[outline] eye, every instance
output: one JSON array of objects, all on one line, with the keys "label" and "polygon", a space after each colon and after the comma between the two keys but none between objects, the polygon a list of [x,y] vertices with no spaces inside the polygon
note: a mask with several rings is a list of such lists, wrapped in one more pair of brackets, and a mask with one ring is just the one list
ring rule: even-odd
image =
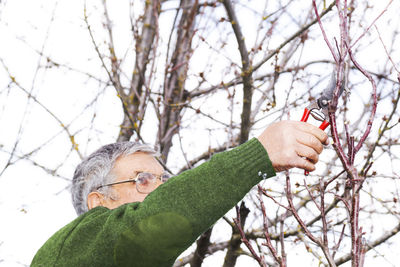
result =
[{"label": "eye", "polygon": [[162,174],[161,177],[162,182],[166,182],[167,180],[171,178],[171,174],[166,172]]},{"label": "eye", "polygon": [[144,173],[139,173],[136,179],[136,181],[137,183],[142,185],[146,185],[153,181],[155,178],[152,174],[143,172]]}]

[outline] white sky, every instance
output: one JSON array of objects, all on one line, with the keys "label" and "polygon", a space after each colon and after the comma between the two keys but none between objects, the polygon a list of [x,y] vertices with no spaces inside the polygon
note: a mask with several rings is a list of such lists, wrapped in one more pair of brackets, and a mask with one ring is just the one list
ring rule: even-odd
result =
[{"label": "white sky", "polygon": [[[86,82],[81,75],[48,70],[46,75],[38,74],[35,79],[34,73],[38,63],[38,57],[34,50],[41,49],[48,30],[49,36],[45,44],[45,53],[58,62],[67,63],[79,69],[91,69],[96,75],[101,72],[98,62],[87,61],[95,56],[83,20],[83,1],[18,0],[0,2],[0,56],[21,85],[30,90],[34,80],[33,94],[60,119],[65,123],[74,122],[69,129],[73,133],[82,129],[86,133],[85,138],[95,140],[82,150],[87,154],[102,144],[114,142],[120,122],[113,119],[122,117],[119,101],[113,92],[109,91],[93,106],[88,108],[103,120],[95,120],[97,130],[101,128],[101,133],[95,135],[81,125],[91,121],[90,115],[85,115],[79,118],[79,123],[75,123],[74,117],[86,106],[88,97],[98,90],[98,84],[92,81]],[[57,134],[64,137],[52,139],[43,151],[34,155],[35,160],[54,167],[64,160],[68,163],[58,171],[64,177],[55,178],[29,162],[21,160],[8,168],[0,178],[0,210],[2,214],[0,222],[0,266],[19,266],[28,265],[38,248],[56,231],[77,216],[71,204],[69,190],[65,190],[69,185],[69,181],[62,178],[70,179],[73,170],[79,160],[76,154],[69,155],[68,147],[59,139],[67,139],[64,132]],[[23,137],[16,152],[30,151],[60,131],[58,123],[39,107],[31,103],[26,110],[27,97],[22,91],[9,92],[5,90],[0,93],[0,126],[0,145],[10,152],[18,135],[19,125],[24,122]],[[397,252],[400,242],[400,236],[390,239],[394,246],[383,246],[379,253],[385,254],[389,262],[380,257],[368,261],[365,266],[400,266],[400,259]],[[223,256],[222,254],[214,259],[207,259],[204,266],[219,266]],[[126,13],[127,4],[115,5],[111,13]],[[2,90],[9,81],[4,71],[0,71],[0,87]],[[0,167],[2,168],[8,159],[8,155],[0,153]],[[316,43],[315,51],[322,47],[326,49],[324,43]],[[253,263],[243,262],[240,266],[258,266]],[[55,10],[54,22],[50,24],[53,10]],[[122,40],[125,35],[121,34],[116,37]],[[385,39],[386,31],[382,30],[381,34]],[[42,57],[40,64],[46,62]],[[173,167],[182,165],[172,163]],[[368,59],[368,55],[359,60]],[[295,252],[301,255],[303,251]]]}]

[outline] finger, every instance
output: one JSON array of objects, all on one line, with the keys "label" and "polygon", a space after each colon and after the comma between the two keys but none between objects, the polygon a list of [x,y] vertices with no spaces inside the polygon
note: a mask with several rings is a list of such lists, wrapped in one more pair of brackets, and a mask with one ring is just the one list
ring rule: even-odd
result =
[{"label": "finger", "polygon": [[296,152],[298,156],[303,157],[304,157],[310,161],[315,164],[317,163],[319,158],[318,153],[315,152],[315,150],[307,146],[302,145],[298,145],[296,148]]},{"label": "finger", "polygon": [[310,161],[305,158],[299,157],[298,156],[294,162],[293,161],[293,166],[311,172],[315,170],[315,165]]},{"label": "finger", "polygon": [[320,140],[313,135],[311,134],[303,134],[298,136],[297,135],[296,141],[297,139],[297,142],[303,145],[311,148],[316,152],[319,154],[322,152],[323,148],[323,146]]},{"label": "finger", "polygon": [[330,141],[328,137],[323,144],[326,146],[330,144]]},{"label": "finger", "polygon": [[327,144],[328,135],[322,130],[319,128],[311,124],[307,123],[302,123],[302,130],[307,132],[313,135],[320,140],[321,143]]}]

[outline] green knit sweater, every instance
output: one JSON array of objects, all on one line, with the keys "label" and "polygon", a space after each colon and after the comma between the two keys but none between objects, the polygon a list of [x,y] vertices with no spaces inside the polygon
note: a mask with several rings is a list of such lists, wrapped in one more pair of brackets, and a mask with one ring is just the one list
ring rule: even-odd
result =
[{"label": "green knit sweater", "polygon": [[58,266],[66,266],[70,267],[81,266],[131,266],[150,267],[172,266],[177,257],[195,241],[197,237],[205,231],[244,197],[246,193],[263,178],[276,175],[264,147],[255,138],[246,143],[232,150],[214,155],[209,161],[191,170],[184,172],[168,181],[146,197],[145,201],[126,204],[112,210],[104,207],[97,207],[80,216],[53,235],[36,254],[31,265],[32,267],[41,266],[45,267]]}]

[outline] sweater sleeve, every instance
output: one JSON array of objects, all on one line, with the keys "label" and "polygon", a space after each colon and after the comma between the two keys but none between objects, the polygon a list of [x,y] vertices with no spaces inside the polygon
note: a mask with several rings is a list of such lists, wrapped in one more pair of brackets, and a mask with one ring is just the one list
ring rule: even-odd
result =
[{"label": "sweater sleeve", "polygon": [[188,219],[196,237],[206,230],[244,197],[247,192],[262,179],[262,174],[266,173],[266,177],[271,177],[275,174],[266,152],[257,139],[252,139],[246,143],[230,151],[221,153],[215,155],[207,162],[198,167],[183,173],[161,186],[151,194],[141,203],[136,211],[142,217],[167,211],[176,213]]},{"label": "sweater sleeve", "polygon": [[[94,258],[104,266],[171,266],[176,258],[188,247],[193,243],[200,234],[206,230],[243,198],[247,192],[263,178],[275,175],[272,165],[265,150],[257,139],[253,139],[232,150],[214,155],[209,161],[193,169],[174,177],[147,196],[143,202],[126,204],[113,210],[100,207],[85,219],[81,219],[75,227],[63,236],[63,245],[59,249],[58,258],[70,261],[68,266],[72,266],[70,255],[79,255],[81,264],[93,263]],[[90,251],[90,255],[83,255]]]}]

